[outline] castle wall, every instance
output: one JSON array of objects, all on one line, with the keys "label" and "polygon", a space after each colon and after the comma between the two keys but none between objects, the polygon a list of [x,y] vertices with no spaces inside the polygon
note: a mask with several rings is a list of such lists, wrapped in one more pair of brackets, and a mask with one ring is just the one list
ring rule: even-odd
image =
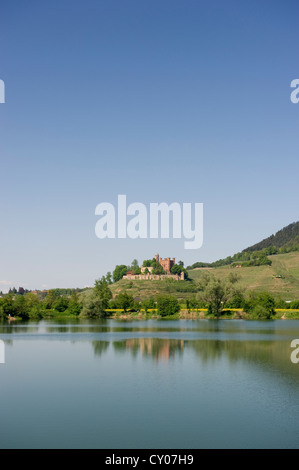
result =
[{"label": "castle wall", "polygon": [[154,269],[151,267],[146,268],[151,271],[147,274],[144,273],[146,267],[141,267],[142,274],[136,275],[131,272],[128,272],[127,275],[123,276],[123,279],[138,280],[161,280],[170,278],[178,281],[180,280],[184,280],[186,275],[182,271],[180,275],[170,273],[171,268],[175,265],[175,258],[167,258],[163,259],[159,257],[159,254],[156,254],[155,257],[156,262],[160,264],[166,273],[161,275],[153,274],[150,272]]},{"label": "castle wall", "polygon": [[134,280],[160,280],[167,279],[171,278],[178,281],[180,280],[184,280],[184,278],[182,278],[182,274],[185,275],[182,272],[180,276],[176,274],[163,274],[159,275],[151,274],[138,274],[140,275],[128,274],[124,276],[123,275],[123,279]]}]

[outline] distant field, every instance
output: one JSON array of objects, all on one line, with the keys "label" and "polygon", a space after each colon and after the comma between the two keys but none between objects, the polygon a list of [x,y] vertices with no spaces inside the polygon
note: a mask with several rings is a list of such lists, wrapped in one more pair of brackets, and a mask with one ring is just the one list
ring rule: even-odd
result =
[{"label": "distant field", "polygon": [[[216,276],[225,279],[231,271],[238,273],[240,277],[240,285],[248,290],[267,291],[271,292],[276,298],[280,297],[284,300],[295,300],[299,299],[299,252],[269,256],[272,261],[272,266],[262,266],[239,268],[232,268],[228,266],[208,269]],[[189,276],[195,280],[199,278],[207,268],[200,268],[198,269],[189,271]],[[281,275],[283,278],[273,278],[273,275]]]},{"label": "distant field", "polygon": [[[299,252],[287,253],[289,254],[276,255],[268,257],[272,260],[272,266],[263,266],[240,268],[232,268],[228,266],[215,268],[200,268],[188,271],[194,282],[167,280],[162,281],[144,280],[136,281],[122,280],[110,286],[114,297],[120,292],[125,290],[135,298],[139,300],[147,299],[159,295],[170,294],[176,297],[180,300],[189,299],[196,296],[198,280],[203,273],[209,271],[219,278],[226,279],[231,272],[239,273],[240,279],[239,285],[248,291],[252,290],[263,291],[267,291],[273,294],[275,298],[280,298],[283,300],[299,300]],[[91,289],[81,294],[83,295],[90,295]],[[283,278],[274,278],[273,275],[281,275]]]}]

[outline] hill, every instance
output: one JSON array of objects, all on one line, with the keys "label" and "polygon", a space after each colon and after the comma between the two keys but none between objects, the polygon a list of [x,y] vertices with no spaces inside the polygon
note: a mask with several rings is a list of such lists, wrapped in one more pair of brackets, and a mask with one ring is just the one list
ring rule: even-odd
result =
[{"label": "hill", "polygon": [[281,248],[291,248],[298,245],[299,247],[299,222],[294,222],[280,230],[274,235],[273,234],[260,242],[253,245],[242,251],[247,252],[259,251],[270,247],[274,247],[278,249]]},{"label": "hill", "polygon": [[[158,295],[170,294],[181,300],[194,298],[199,291],[199,278],[206,269],[224,281],[232,271],[238,273],[240,277],[239,285],[245,290],[268,291],[277,299],[288,300],[299,300],[299,221],[285,227],[273,235],[231,257],[211,263],[197,262],[187,268],[190,281],[176,281],[172,279],[160,280],[134,280],[122,279],[114,283],[110,287],[114,298],[122,291],[127,291],[137,300],[154,298]],[[82,295],[89,295],[89,290]]]},{"label": "hill", "polygon": [[[267,291],[273,295],[276,299],[280,298],[283,300],[295,300],[299,299],[299,252],[291,252],[293,253],[280,254],[269,256],[269,258],[272,262],[271,266],[268,265],[238,268],[234,268],[234,272],[238,273],[240,277],[240,286],[248,290]],[[230,266],[223,266],[212,268],[198,268],[189,271],[189,276],[195,281],[201,276],[202,272],[208,270],[216,276],[220,278],[225,279],[231,273],[232,269]]]},{"label": "hill", "polygon": [[219,267],[229,265],[242,265],[243,267],[254,266],[271,265],[272,261],[270,260],[269,255],[280,254],[299,251],[299,221],[288,225],[276,233],[258,243],[251,246],[238,253],[234,254],[233,256],[229,256],[224,259],[220,259],[211,263],[197,262],[192,265],[187,267],[187,270],[205,267]]},{"label": "hill", "polygon": [[[161,281],[147,280],[129,280],[123,279],[110,285],[113,297],[125,290],[137,300],[142,300],[147,299],[161,295],[169,294],[174,296],[180,300],[194,298],[199,290],[198,281],[203,272],[209,271],[214,275],[222,279],[226,279],[232,271],[237,273],[240,278],[239,284],[246,290],[267,291],[273,295],[276,299],[289,300],[299,300],[299,252],[294,252],[290,253],[269,256],[273,265],[267,265],[237,268],[233,268],[227,265],[218,267],[196,268],[188,271],[191,281],[175,281],[170,279]],[[91,295],[92,288],[84,292],[80,295]]]}]

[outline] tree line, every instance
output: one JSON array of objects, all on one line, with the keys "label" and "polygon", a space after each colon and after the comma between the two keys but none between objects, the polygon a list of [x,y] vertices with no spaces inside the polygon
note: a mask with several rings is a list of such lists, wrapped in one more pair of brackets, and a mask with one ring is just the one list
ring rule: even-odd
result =
[{"label": "tree line", "polygon": [[138,300],[125,290],[120,292],[113,298],[111,287],[112,280],[109,275],[96,280],[93,289],[81,294],[75,291],[66,294],[57,289],[49,290],[44,298],[39,298],[36,294],[29,292],[22,295],[14,294],[8,294],[0,299],[0,318],[5,319],[12,317],[16,317],[24,320],[59,317],[102,318],[108,317],[113,311],[122,310],[123,314],[142,311],[148,314],[153,308],[156,314],[162,317],[175,316],[183,309],[190,311],[204,309],[208,309],[207,317],[220,318],[224,314],[228,314],[229,309],[240,309],[249,314],[251,318],[275,318],[275,309],[299,309],[299,300],[288,303],[281,300],[275,300],[272,295],[267,292],[252,292],[246,293],[238,284],[239,278],[237,274],[232,271],[226,280],[220,279],[209,273],[204,273],[199,280],[196,294],[190,299],[185,300],[182,305],[174,295],[160,295],[148,299]]}]

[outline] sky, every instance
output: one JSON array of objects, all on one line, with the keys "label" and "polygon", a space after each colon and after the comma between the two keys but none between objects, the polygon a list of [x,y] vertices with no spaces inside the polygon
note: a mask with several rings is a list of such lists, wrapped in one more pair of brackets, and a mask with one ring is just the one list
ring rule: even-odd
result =
[{"label": "sky", "polygon": [[[5,103],[0,104],[0,291],[19,286],[29,289],[42,289],[92,286],[94,281],[119,264],[130,264],[135,257],[140,263],[158,253],[163,257],[174,257],[189,265],[197,261],[213,261],[237,253],[298,219],[299,129],[299,105],[291,102],[291,81],[299,78],[297,53],[299,45],[299,5],[297,1],[259,0],[142,0],[29,0],[0,0],[0,78],[5,84]],[[108,202],[117,207],[118,194],[127,196],[128,203],[139,202],[148,207],[150,203],[203,203],[203,245],[199,249],[185,250],[183,239],[98,239],[95,234],[96,217],[95,208],[99,203]]]}]

